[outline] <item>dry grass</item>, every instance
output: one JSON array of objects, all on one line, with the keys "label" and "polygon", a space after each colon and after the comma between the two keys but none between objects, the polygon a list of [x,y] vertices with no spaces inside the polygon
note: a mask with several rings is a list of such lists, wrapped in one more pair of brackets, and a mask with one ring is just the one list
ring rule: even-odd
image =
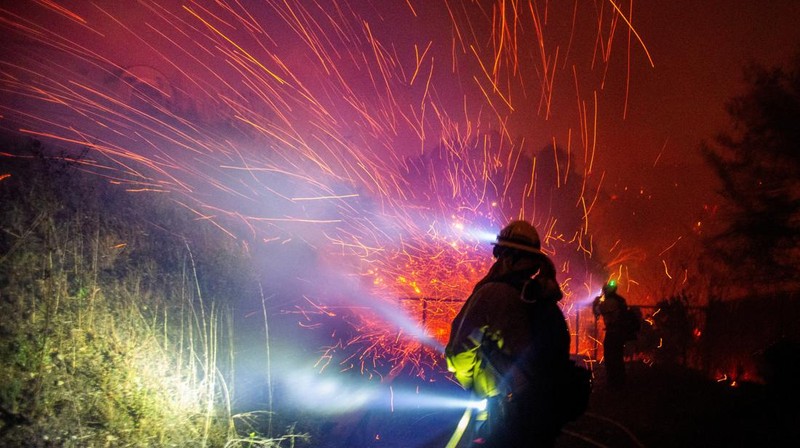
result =
[{"label": "dry grass", "polygon": [[243,258],[234,242],[194,224],[175,207],[160,205],[158,198],[141,198],[115,189],[66,165],[35,157],[29,160],[3,159],[3,174],[12,174],[0,181],[0,307],[0,359],[1,444],[5,446],[73,446],[90,447],[121,446],[292,446],[304,436],[266,438],[253,429],[253,416],[234,416],[231,410],[233,366],[231,299],[242,290],[226,290],[217,285],[240,285],[248,270],[230,261]]}]

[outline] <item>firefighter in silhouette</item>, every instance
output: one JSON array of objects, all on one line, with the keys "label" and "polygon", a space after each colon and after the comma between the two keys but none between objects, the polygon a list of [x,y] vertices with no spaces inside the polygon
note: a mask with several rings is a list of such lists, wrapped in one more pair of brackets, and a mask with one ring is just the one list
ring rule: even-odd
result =
[{"label": "firefighter in silhouette", "polygon": [[603,340],[603,347],[608,386],[619,387],[625,384],[624,345],[629,338],[629,325],[626,321],[628,316],[628,308],[626,300],[617,293],[617,284],[616,280],[610,280],[602,287],[602,294],[593,300],[593,311],[596,318],[601,316],[605,327],[605,336]]},{"label": "firefighter in silhouette", "polygon": [[553,262],[541,252],[539,237],[534,227],[526,221],[514,221],[500,231],[492,253],[496,260],[484,278],[478,282],[452,324],[450,338],[445,351],[449,369],[464,388],[472,391],[477,398],[487,398],[487,409],[478,414],[471,437],[472,447],[544,447],[553,446],[563,424],[558,415],[558,382],[563,376],[563,368],[569,361],[570,338],[566,321],[557,303],[562,297]]}]

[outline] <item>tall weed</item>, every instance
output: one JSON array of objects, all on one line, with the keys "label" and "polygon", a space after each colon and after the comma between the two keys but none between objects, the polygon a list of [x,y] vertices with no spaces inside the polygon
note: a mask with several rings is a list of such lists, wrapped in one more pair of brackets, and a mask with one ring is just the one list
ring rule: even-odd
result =
[{"label": "tall weed", "polygon": [[279,446],[281,441],[263,439],[252,433],[242,436],[231,413],[233,355],[231,302],[251,280],[242,251],[235,241],[214,229],[199,225],[165,198],[127,193],[59,157],[48,157],[38,143],[28,143],[15,158],[0,159],[0,202],[4,211],[0,215],[0,355],[1,444],[25,446]]}]

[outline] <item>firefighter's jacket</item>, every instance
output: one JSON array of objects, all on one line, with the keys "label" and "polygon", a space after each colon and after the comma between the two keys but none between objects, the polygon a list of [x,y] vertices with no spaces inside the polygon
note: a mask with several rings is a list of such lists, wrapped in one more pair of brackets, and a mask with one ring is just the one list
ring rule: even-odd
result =
[{"label": "firefighter's jacket", "polygon": [[498,260],[487,275],[476,287],[453,322],[446,354],[449,369],[464,388],[473,391],[477,397],[491,397],[533,386],[547,388],[554,383],[559,367],[568,362],[570,338],[566,322],[557,302],[563,296],[555,279],[555,272],[551,262],[547,259],[545,268],[525,260],[520,261]]}]

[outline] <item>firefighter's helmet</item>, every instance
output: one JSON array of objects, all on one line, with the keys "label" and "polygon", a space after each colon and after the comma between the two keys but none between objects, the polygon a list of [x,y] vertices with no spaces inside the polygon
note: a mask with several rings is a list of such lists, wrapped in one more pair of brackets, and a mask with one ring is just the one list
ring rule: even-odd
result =
[{"label": "firefighter's helmet", "polygon": [[517,220],[510,223],[500,231],[494,244],[498,246],[511,248],[537,254],[542,254],[541,249],[541,245],[539,236],[535,228],[529,222],[522,220]]},{"label": "firefighter's helmet", "polygon": [[612,294],[616,293],[618,285],[616,280],[612,279],[611,279],[603,286],[602,290],[604,294]]}]

